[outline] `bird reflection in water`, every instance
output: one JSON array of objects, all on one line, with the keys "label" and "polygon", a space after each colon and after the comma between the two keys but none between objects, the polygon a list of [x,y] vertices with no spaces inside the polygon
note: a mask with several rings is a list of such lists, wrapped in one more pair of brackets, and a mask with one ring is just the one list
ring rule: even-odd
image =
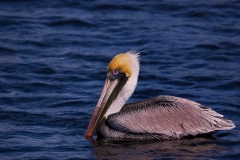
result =
[{"label": "bird reflection in water", "polygon": [[98,159],[157,159],[168,158],[179,159],[197,159],[195,158],[201,159],[203,156],[205,160],[208,156],[208,158],[216,158],[220,155],[225,153],[225,151],[230,150],[216,144],[220,142],[210,135],[201,135],[201,136],[184,139],[180,139],[169,141],[139,141],[133,140],[113,139],[105,138],[95,141],[91,144],[95,147],[94,153]]}]

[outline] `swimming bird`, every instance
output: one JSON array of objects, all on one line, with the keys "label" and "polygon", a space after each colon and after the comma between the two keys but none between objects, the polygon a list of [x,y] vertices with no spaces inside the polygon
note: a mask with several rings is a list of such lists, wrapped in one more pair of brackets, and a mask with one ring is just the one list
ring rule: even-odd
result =
[{"label": "swimming bird", "polygon": [[139,72],[139,53],[130,51],[116,55],[109,64],[107,68],[107,77],[101,94],[85,134],[85,138],[91,138],[95,130],[97,130],[97,136],[100,137],[134,139],[148,139],[171,140],[191,136],[195,136],[199,134],[210,133],[219,130],[228,130],[235,127],[234,123],[213,110],[198,103],[190,100],[173,96],[163,95],[137,102],[130,103],[125,105],[125,103],[133,93],[137,84]]}]

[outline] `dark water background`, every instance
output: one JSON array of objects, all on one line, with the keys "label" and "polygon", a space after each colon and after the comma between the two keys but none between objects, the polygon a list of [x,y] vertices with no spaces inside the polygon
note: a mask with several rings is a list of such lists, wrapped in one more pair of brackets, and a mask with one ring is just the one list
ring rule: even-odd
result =
[{"label": "dark water background", "polygon": [[[159,159],[163,158],[178,159],[239,159],[240,155],[240,50],[240,0],[198,1],[157,1],[109,1],[105,0],[93,1],[64,0],[52,1],[4,0],[0,2],[0,159],[126,159]],[[236,128],[232,130],[216,132],[212,138],[196,138],[192,139],[161,142],[97,141],[92,144],[84,138],[84,134],[100,94],[105,79],[107,63],[118,53],[125,52],[129,50],[136,50],[141,52],[141,68],[138,85],[135,92],[129,101],[136,101],[164,94],[177,96],[190,99],[210,107],[235,122]]]}]

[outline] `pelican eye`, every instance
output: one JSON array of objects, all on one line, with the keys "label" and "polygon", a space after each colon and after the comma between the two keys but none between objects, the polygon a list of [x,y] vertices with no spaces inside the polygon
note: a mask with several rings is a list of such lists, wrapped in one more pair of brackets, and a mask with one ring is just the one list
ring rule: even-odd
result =
[{"label": "pelican eye", "polygon": [[110,73],[109,77],[111,81],[113,81],[120,77],[121,73],[120,75],[119,69],[113,69]]},{"label": "pelican eye", "polygon": [[117,69],[113,69],[112,72],[113,75],[118,75],[119,74],[119,70]]}]

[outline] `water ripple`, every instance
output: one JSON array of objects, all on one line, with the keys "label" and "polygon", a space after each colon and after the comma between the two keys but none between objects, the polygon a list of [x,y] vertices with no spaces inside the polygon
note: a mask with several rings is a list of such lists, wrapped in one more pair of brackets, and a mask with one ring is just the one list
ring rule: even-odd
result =
[{"label": "water ripple", "polygon": [[[222,1],[128,1],[121,0],[117,3],[112,1],[83,1],[69,0],[50,1],[44,0],[40,1],[16,0],[8,1],[0,1],[0,143],[0,154],[2,159],[154,159],[158,158],[175,159],[233,159],[239,156],[240,150],[239,92],[240,88],[239,74],[240,66],[239,12],[240,4],[238,0]],[[178,96],[196,101],[213,109],[233,121],[237,127],[232,130],[215,132],[211,137],[200,137],[174,141],[160,142],[135,142],[111,140],[99,141],[91,143],[84,138],[84,134],[101,92],[106,75],[107,66],[112,57],[125,51],[134,50],[141,52],[140,61],[141,66],[137,89],[128,102],[137,101],[163,94]]]}]

